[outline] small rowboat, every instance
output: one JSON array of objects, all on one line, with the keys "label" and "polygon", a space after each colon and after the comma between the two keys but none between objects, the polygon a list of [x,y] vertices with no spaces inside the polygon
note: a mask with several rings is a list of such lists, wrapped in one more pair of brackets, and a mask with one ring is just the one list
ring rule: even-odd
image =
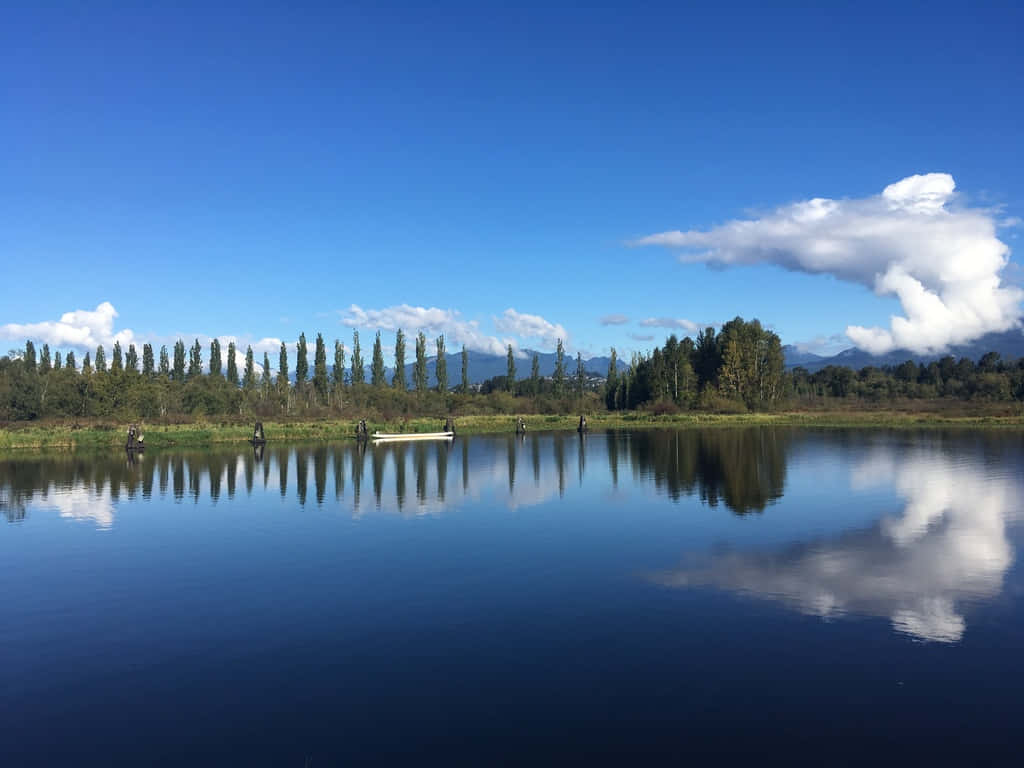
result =
[{"label": "small rowboat", "polygon": [[456,433],[449,431],[444,432],[422,433],[386,433],[374,432],[370,437],[377,442],[388,442],[414,440],[449,440],[453,438]]}]

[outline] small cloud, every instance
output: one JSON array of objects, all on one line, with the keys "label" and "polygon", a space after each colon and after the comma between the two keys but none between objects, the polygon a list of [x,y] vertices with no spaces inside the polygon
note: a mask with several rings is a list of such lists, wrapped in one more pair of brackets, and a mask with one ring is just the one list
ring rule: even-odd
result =
[{"label": "small cloud", "polygon": [[1001,228],[1014,228],[1020,226],[1024,221],[1020,217],[1010,216],[999,220],[998,225]]},{"label": "small cloud", "polygon": [[705,326],[690,320],[683,318],[659,317],[651,317],[639,322],[640,327],[656,328],[677,329],[685,330],[688,333],[695,333]]},{"label": "small cloud", "polygon": [[629,333],[629,337],[637,341],[646,342],[653,341],[654,337],[653,334],[641,334],[633,332]]},{"label": "small cloud", "polygon": [[599,321],[601,325],[605,326],[616,325],[622,325],[629,322],[628,316],[621,314],[610,314],[601,317]]}]

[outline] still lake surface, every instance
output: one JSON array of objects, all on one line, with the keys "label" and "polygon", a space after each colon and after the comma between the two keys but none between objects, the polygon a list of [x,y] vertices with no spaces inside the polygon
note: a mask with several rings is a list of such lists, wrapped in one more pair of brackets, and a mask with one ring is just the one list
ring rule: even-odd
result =
[{"label": "still lake surface", "polygon": [[131,462],[123,453],[8,456],[0,460],[0,765],[219,764],[327,765],[373,760],[489,763],[533,758],[539,762],[784,756],[793,762],[1015,763],[1024,708],[1024,576],[1018,563],[1024,507],[1024,435],[1017,431],[853,431],[722,429],[458,437],[453,443],[286,445],[146,454]]}]

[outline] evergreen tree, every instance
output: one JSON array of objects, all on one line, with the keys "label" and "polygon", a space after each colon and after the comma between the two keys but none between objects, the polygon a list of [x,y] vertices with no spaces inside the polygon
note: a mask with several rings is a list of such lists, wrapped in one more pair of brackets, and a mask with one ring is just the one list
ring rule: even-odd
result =
[{"label": "evergreen tree", "polygon": [[112,360],[110,368],[112,373],[119,373],[123,371],[123,356],[120,342],[115,340],[112,355]]},{"label": "evergreen tree", "polygon": [[576,393],[578,398],[582,398],[585,386],[585,370],[582,358],[581,352],[577,351],[576,382]]},{"label": "evergreen tree", "polygon": [[416,339],[414,372],[413,373],[414,388],[417,392],[423,394],[427,389],[428,381],[426,351],[426,338],[423,332],[419,332]]},{"label": "evergreen tree", "polygon": [[329,382],[327,368],[325,344],[321,333],[318,333],[316,338],[315,345],[313,384],[314,391],[320,403],[325,404],[328,402],[328,390]]},{"label": "evergreen tree", "polygon": [[461,390],[463,394],[467,394],[470,388],[468,368],[469,362],[469,356],[465,345],[463,343],[461,355]]},{"label": "evergreen tree", "polygon": [[189,364],[186,379],[189,380],[199,377],[202,373],[202,367],[201,346],[197,338],[190,350]]},{"label": "evergreen tree", "polygon": [[361,385],[365,383],[365,373],[364,362],[361,353],[361,348],[358,330],[353,330],[353,346],[351,360],[351,375],[350,379],[353,386]]},{"label": "evergreen tree", "polygon": [[65,366],[73,371],[77,369],[75,352],[72,350],[68,352],[66,359]]},{"label": "evergreen tree", "polygon": [[380,331],[377,331],[372,351],[371,374],[371,385],[374,387],[383,387],[386,385],[384,364],[382,350]]},{"label": "evergreen tree", "polygon": [[301,333],[297,344],[296,377],[296,389],[300,391],[305,389],[309,377],[308,364],[308,351],[306,339],[304,333]]},{"label": "evergreen tree", "polygon": [[530,385],[531,394],[535,397],[540,394],[540,376],[539,355],[535,352],[533,356],[531,364]]},{"label": "evergreen tree", "polygon": [[271,390],[271,368],[268,354],[265,350],[261,379],[261,395],[265,401],[270,396]]},{"label": "evergreen tree", "polygon": [[692,364],[698,379],[698,384],[701,389],[714,384],[717,377],[718,370],[721,365],[721,352],[714,328],[709,326],[698,334],[693,355],[694,359]]},{"label": "evergreen tree", "polygon": [[148,377],[152,377],[154,373],[154,356],[152,344],[147,343],[143,345],[142,368],[143,374]]},{"label": "evergreen tree", "polygon": [[84,357],[82,371],[83,375],[91,375],[93,368],[90,358],[90,354],[87,350]]},{"label": "evergreen tree", "polygon": [[279,391],[283,392],[287,392],[289,385],[289,377],[288,368],[287,349],[285,343],[282,341],[279,352],[279,358],[278,371],[276,380],[276,384]]},{"label": "evergreen tree", "polygon": [[209,373],[211,377],[220,378],[222,375],[222,365],[221,346],[219,339],[215,338],[211,340],[210,346]]},{"label": "evergreen tree", "polygon": [[161,378],[170,378],[170,365],[168,351],[166,345],[162,345],[160,350],[158,374]]},{"label": "evergreen tree", "polygon": [[94,364],[94,368],[97,373],[105,373],[107,369],[105,351],[103,346],[99,345],[96,350]]},{"label": "evergreen tree", "polygon": [[618,386],[617,354],[616,349],[612,346],[610,354],[610,360],[605,389],[605,401],[606,407],[610,410],[616,410],[616,394]]},{"label": "evergreen tree", "polygon": [[30,340],[26,340],[25,353],[23,359],[23,364],[26,369],[31,372],[36,372],[37,367],[36,352],[34,343]]},{"label": "evergreen tree", "polygon": [[345,359],[344,346],[337,338],[334,343],[334,364],[332,374],[332,384],[333,390],[336,394],[336,402],[340,407],[341,403],[341,396],[344,385],[345,371]]},{"label": "evergreen tree", "polygon": [[62,370],[62,360],[61,351],[57,350],[54,355],[54,370]]},{"label": "evergreen tree", "polygon": [[554,373],[552,378],[553,392],[556,397],[562,397],[565,393],[565,376],[566,378],[564,355],[564,348],[562,340],[558,338],[556,349],[556,357]]},{"label": "evergreen tree", "polygon": [[128,350],[126,357],[126,370],[137,373],[138,372],[139,358],[134,344],[130,344]]},{"label": "evergreen tree", "polygon": [[52,368],[52,364],[50,350],[48,344],[44,342],[38,366],[38,370],[40,374],[47,374]]},{"label": "evergreen tree", "polygon": [[185,346],[182,339],[178,339],[174,346],[174,359],[172,375],[172,380],[179,382],[185,381]]},{"label": "evergreen tree", "polygon": [[512,345],[508,343],[507,348],[507,364],[506,387],[507,391],[514,392],[516,376],[516,368]]},{"label": "evergreen tree", "polygon": [[245,390],[252,391],[256,388],[257,384],[253,351],[250,344],[247,347],[242,385]]},{"label": "evergreen tree", "polygon": [[236,358],[237,350],[236,343],[230,340],[227,351],[226,376],[228,383],[236,387],[240,384]]},{"label": "evergreen tree", "polygon": [[392,386],[396,389],[404,391],[408,388],[405,376],[405,337],[403,331],[399,328],[396,334],[395,355],[395,368],[392,382]]},{"label": "evergreen tree", "polygon": [[436,338],[436,350],[435,373],[438,391],[442,393],[446,393],[448,389],[447,365],[444,334]]}]

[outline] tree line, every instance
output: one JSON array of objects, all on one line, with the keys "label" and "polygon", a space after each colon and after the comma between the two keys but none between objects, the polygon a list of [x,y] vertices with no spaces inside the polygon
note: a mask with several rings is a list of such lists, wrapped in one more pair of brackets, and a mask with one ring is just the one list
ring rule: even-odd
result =
[{"label": "tree line", "polygon": [[[109,355],[102,344],[78,361],[73,350],[63,354],[27,340],[24,348],[0,358],[0,421],[15,421],[45,418],[173,418],[193,416],[324,416],[348,414],[414,415],[456,412],[491,413],[650,410],[661,413],[683,410],[766,410],[778,407],[841,401],[875,403],[906,398],[1005,401],[1024,400],[1024,361],[1005,362],[994,352],[974,361],[949,357],[927,364],[910,361],[893,367],[853,369],[831,365],[813,374],[800,367],[786,372],[780,338],[759,323],[738,317],[717,329],[708,326],[693,338],[672,336],[648,353],[636,353],[621,367],[614,347],[606,376],[587,371],[580,353],[568,359],[562,340],[557,341],[553,375],[541,377],[538,355],[532,356],[528,375],[521,375],[514,349],[508,344],[506,374],[471,386],[468,351],[462,346],[459,379],[450,382],[444,335],[429,341],[422,331],[415,336],[410,376],[406,367],[406,336],[401,329],[396,332],[391,375],[388,379],[380,331],[375,335],[367,367],[358,331],[354,332],[350,351],[336,338],[330,351],[321,333],[314,340],[312,368],[305,334],[301,334],[291,357],[287,344],[281,343],[274,368],[266,350],[258,363],[250,345],[242,356],[233,341],[224,350],[219,339],[187,346],[180,338],[172,347],[114,343]],[[428,350],[434,354],[436,380],[430,383]]]}]

